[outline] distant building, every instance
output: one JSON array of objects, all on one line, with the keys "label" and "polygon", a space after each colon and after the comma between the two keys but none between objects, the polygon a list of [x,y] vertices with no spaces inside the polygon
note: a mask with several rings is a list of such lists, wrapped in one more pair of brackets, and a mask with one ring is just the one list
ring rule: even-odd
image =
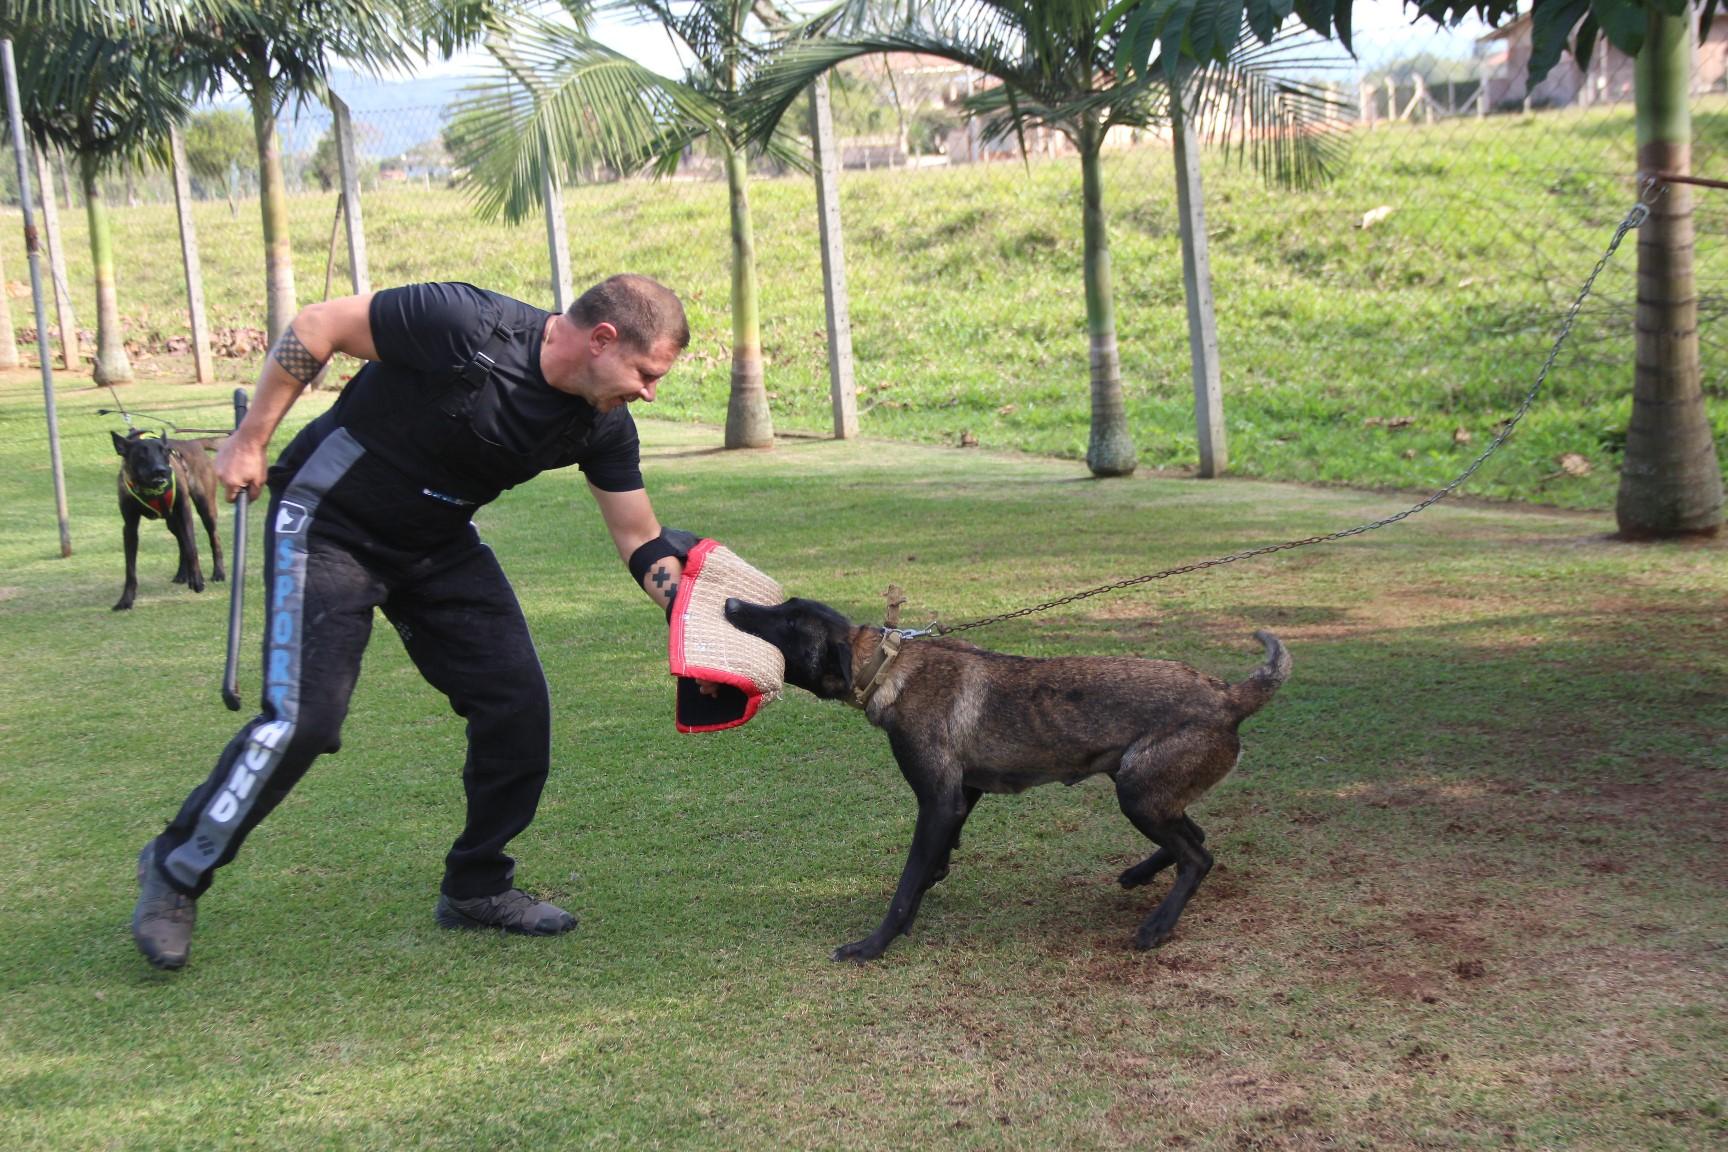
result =
[{"label": "distant building", "polygon": [[[1477,49],[1490,110],[1515,106],[1548,107],[1583,106],[1632,100],[1634,80],[1632,59],[1599,37],[1587,72],[1579,68],[1570,53],[1564,54],[1546,78],[1532,89],[1527,87],[1527,71],[1532,49],[1533,19],[1527,14],[1477,40]],[[1707,39],[1695,44],[1692,92],[1698,94],[1728,90],[1728,20],[1714,20]]]},{"label": "distant building", "polygon": [[[970,163],[1020,159],[1022,148],[1032,156],[1074,155],[1076,150],[1066,136],[1054,127],[1028,127],[1023,140],[1014,134],[993,140],[984,139],[977,125],[954,115],[935,138],[935,155],[916,156],[906,132],[844,137],[839,141],[844,168],[924,166],[933,163]],[[841,67],[850,75],[899,104],[904,123],[909,125],[923,109],[957,110],[969,95],[998,86],[997,79],[935,55],[897,52],[891,55],[873,54],[850,61]],[[1156,133],[1119,126],[1107,130],[1106,148],[1129,147]]]}]

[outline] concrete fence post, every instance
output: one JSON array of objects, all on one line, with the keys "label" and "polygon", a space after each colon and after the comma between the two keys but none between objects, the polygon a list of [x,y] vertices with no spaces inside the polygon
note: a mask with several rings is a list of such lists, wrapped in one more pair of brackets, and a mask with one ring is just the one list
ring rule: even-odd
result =
[{"label": "concrete fence post", "polygon": [[1227,471],[1227,454],[1221,392],[1218,342],[1196,134],[1179,88],[1173,97],[1173,139],[1177,172],[1178,209],[1200,465],[1198,474],[1203,478],[1214,478]]},{"label": "concrete fence post", "polygon": [[64,369],[71,370],[78,366],[80,349],[76,323],[69,287],[68,273],[59,225],[58,209],[55,200],[51,166],[44,150],[38,149],[36,153],[36,166],[43,210],[44,230],[48,250],[50,274],[53,286],[62,351],[61,364]]},{"label": "concrete fence post", "polygon": [[546,167],[543,185],[551,280],[556,310],[561,313],[567,310],[574,299],[568,244],[562,200],[561,181],[555,165],[549,162]]},{"label": "concrete fence post", "polygon": [[827,337],[834,435],[838,440],[857,436],[858,427],[848,293],[842,238],[838,182],[839,160],[834,137],[828,79],[824,74],[811,86],[811,130],[816,168],[817,209],[824,283]]},{"label": "concrete fence post", "polygon": [[196,377],[200,384],[214,383],[215,379],[206,314],[201,266],[191,208],[192,197],[183,137],[178,126],[171,128],[170,140],[175,198],[181,243]]},{"label": "concrete fence post", "polygon": [[369,269],[364,233],[357,154],[349,107],[333,90],[330,94],[330,104],[337,147],[337,153],[353,289],[356,295],[370,291]]}]

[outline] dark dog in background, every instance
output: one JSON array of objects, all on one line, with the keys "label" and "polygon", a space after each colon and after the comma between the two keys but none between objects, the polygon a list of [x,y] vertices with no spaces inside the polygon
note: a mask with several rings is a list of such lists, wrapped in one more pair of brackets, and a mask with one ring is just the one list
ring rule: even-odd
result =
[{"label": "dark dog in background", "polygon": [[205,583],[199,559],[194,512],[201,519],[210,542],[213,562],[211,580],[221,582],[225,576],[216,518],[217,479],[209,454],[217,448],[216,440],[177,440],[131,431],[124,437],[111,432],[116,452],[123,458],[116,485],[124,529],[125,582],[121,599],[113,606],[116,611],[132,608],[137,588],[136,565],[140,519],[163,519],[179,545],[179,565],[173,582],[188,584],[194,592],[202,592]]},{"label": "dark dog in background", "polygon": [[834,959],[870,960],[910,929],[924,892],[945,877],[963,824],[983,792],[1014,793],[1054,780],[1072,784],[1099,772],[1114,779],[1119,805],[1132,823],[1156,845],[1156,851],[1118,877],[1124,888],[1140,886],[1174,863],[1177,877],[1168,895],[1141,925],[1134,942],[1143,950],[1169,941],[1184,907],[1213,864],[1201,830],[1186,810],[1232,769],[1241,754],[1237,726],[1267,703],[1290,674],[1291,659],[1275,635],[1256,631],[1267,660],[1247,678],[1232,685],[1177,662],[1127,658],[1083,657],[1032,659],[993,653],[955,639],[909,640],[885,665],[877,659],[885,631],[855,625],[824,603],[795,599],[771,607],[729,599],[724,614],[734,626],[774,644],[786,658],[785,681],[825,699],[848,700],[888,734],[894,756],[919,802],[910,854],[886,916],[873,935],[837,949]]}]

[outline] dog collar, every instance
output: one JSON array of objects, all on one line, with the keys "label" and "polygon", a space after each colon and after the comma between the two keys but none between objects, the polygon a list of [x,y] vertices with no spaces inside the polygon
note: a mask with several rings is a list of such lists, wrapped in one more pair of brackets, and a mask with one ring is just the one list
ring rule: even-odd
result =
[{"label": "dog collar", "polygon": [[898,655],[904,635],[900,630],[887,629],[882,632],[881,641],[855,684],[851,704],[861,710],[866,710],[878,687],[884,673]]},{"label": "dog collar", "polygon": [[175,472],[171,464],[168,480],[154,491],[142,492],[133,483],[130,477],[123,474],[123,483],[128,493],[144,507],[151,518],[166,518],[174,507],[177,496],[177,480]]}]

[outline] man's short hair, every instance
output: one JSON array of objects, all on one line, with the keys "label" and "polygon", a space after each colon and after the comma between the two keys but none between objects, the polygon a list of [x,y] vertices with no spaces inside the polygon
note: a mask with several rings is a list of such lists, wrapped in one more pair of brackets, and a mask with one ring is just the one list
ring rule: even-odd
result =
[{"label": "man's short hair", "polygon": [[569,308],[565,317],[580,328],[591,328],[602,322],[612,323],[625,343],[640,351],[650,351],[661,340],[670,338],[681,352],[688,346],[690,334],[685,312],[677,295],[651,277],[620,273],[588,289]]}]

